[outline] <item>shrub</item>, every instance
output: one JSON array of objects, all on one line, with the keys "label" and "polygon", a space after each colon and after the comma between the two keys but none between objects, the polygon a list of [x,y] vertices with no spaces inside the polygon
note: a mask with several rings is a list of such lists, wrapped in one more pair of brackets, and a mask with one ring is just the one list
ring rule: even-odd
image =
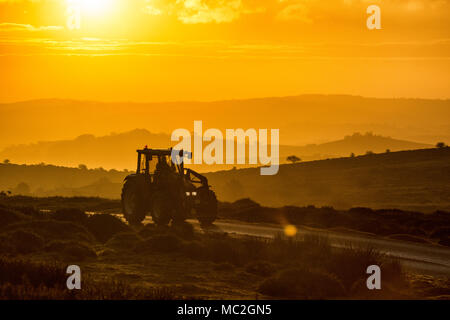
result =
[{"label": "shrub", "polygon": [[8,238],[7,240],[10,245],[14,248],[16,253],[23,254],[31,253],[38,251],[42,249],[44,245],[44,240],[39,236],[32,232],[27,231],[19,229],[8,234]]},{"label": "shrub", "polygon": [[35,233],[47,241],[56,240],[71,240],[85,242],[91,242],[95,240],[91,233],[82,226],[70,222],[50,220],[31,220],[29,221],[16,223],[10,225],[5,228],[5,232],[8,231],[23,230]]},{"label": "shrub", "polygon": [[47,287],[64,286],[67,278],[65,266],[54,263],[38,263],[27,260],[17,259],[11,259],[0,257],[0,283],[20,284],[28,283],[32,286],[38,287],[42,285]]},{"label": "shrub", "polygon": [[0,257],[0,299],[8,299],[19,300],[28,299],[77,300],[123,300],[127,299],[140,300],[146,299],[159,300],[173,300],[177,298],[172,288],[165,287],[145,288],[137,288],[115,280],[109,280],[97,281],[88,276],[83,277],[82,290],[77,290],[69,291],[66,287],[67,274],[65,265],[45,262],[40,263],[32,262],[27,260],[9,259]]},{"label": "shrub", "polygon": [[134,233],[128,232],[122,232],[124,233],[120,233],[116,234],[106,242],[106,246],[109,248],[120,250],[129,250],[135,247],[138,242],[142,240],[141,239],[140,237]]},{"label": "shrub", "polygon": [[62,221],[68,221],[80,224],[84,224],[87,221],[88,217],[85,212],[79,209],[75,208],[62,208],[64,209],[59,209],[54,212],[53,217],[54,219]]},{"label": "shrub", "polygon": [[450,227],[438,227],[440,228],[436,228],[431,234],[430,237],[433,238],[439,239],[443,238],[450,237]]},{"label": "shrub", "polygon": [[304,268],[295,268],[281,271],[280,273],[275,276],[265,280],[259,287],[259,292],[269,296],[284,298],[301,298],[318,299],[342,297],[345,293],[345,290],[341,282],[332,274],[319,270],[315,270]]},{"label": "shrub", "polygon": [[17,211],[7,208],[0,206],[0,228],[1,228],[7,225],[21,221],[27,220],[30,218]]},{"label": "shrub", "polygon": [[178,251],[181,249],[183,242],[177,236],[169,234],[165,235],[157,235],[142,241],[136,244],[135,249],[136,253],[147,253],[156,252],[169,253]]},{"label": "shrub", "polygon": [[445,246],[450,247],[450,237],[445,237],[447,238],[442,239],[438,242],[439,244]]},{"label": "shrub", "polygon": [[104,243],[117,233],[130,231],[131,229],[123,222],[118,218],[114,216],[107,214],[96,214],[89,217],[86,223],[87,228],[96,238],[100,242]]},{"label": "shrub", "polygon": [[272,264],[268,262],[264,261],[258,261],[254,262],[250,262],[246,267],[246,271],[249,273],[257,275],[264,277],[268,277],[274,274],[276,270],[276,267]]},{"label": "shrub", "polygon": [[172,231],[178,236],[183,239],[193,240],[195,237],[194,227],[189,223],[185,222],[179,222],[181,223],[176,223],[172,225],[171,231]]},{"label": "shrub", "polygon": [[84,244],[80,243],[76,243],[70,242],[66,247],[63,252],[64,258],[77,261],[81,261],[92,258],[96,258],[97,256],[94,250],[90,247]]},{"label": "shrub", "polygon": [[69,241],[61,241],[57,240],[51,242],[44,247],[47,252],[57,253],[59,257],[65,260],[71,260],[82,261],[90,258],[94,258],[97,256],[94,250],[87,244],[81,242]]},{"label": "shrub", "polygon": [[347,289],[351,288],[354,282],[362,278],[367,278],[366,268],[371,265],[377,265],[381,266],[381,255],[375,250],[369,247],[364,249],[348,247],[337,250],[330,255],[325,266],[327,270],[333,270],[333,273],[337,275]]}]

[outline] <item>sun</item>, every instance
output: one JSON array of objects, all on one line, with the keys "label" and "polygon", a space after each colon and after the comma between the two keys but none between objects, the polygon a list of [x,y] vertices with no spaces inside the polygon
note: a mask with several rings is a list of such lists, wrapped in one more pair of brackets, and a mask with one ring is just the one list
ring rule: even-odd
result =
[{"label": "sun", "polygon": [[91,15],[102,15],[106,13],[110,10],[112,9],[114,0],[67,0],[70,5],[78,7],[81,12],[81,13]]},{"label": "sun", "polygon": [[102,14],[110,10],[112,5],[112,0],[81,0],[81,8],[85,13],[92,14]]}]

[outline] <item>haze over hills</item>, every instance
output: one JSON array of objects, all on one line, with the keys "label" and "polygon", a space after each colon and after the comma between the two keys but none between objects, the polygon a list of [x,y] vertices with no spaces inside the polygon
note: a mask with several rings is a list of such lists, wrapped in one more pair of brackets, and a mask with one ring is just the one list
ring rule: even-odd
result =
[{"label": "haze over hills", "polygon": [[[13,146],[7,148],[0,152],[0,159],[7,159],[14,163],[32,163],[37,164],[42,163],[73,167],[83,164],[90,168],[121,169],[134,169],[136,162],[136,149],[141,148],[147,145],[151,148],[167,148],[176,144],[176,142],[172,142],[169,135],[152,133],[144,129],[136,129],[128,132],[98,137],[88,134],[83,135],[71,140],[40,142],[34,144]],[[286,162],[286,158],[291,155],[295,155],[303,160],[315,160],[348,156],[352,153],[356,155],[364,154],[368,151],[379,153],[387,150],[394,151],[420,149],[431,147],[431,145],[395,139],[381,136],[370,133],[362,134],[357,133],[340,140],[320,144],[301,146],[280,146],[280,163]],[[204,172],[231,169],[234,165],[190,165],[195,169]],[[238,167],[249,167],[244,165],[235,165]],[[210,142],[204,142],[205,147]]]},{"label": "haze over hills", "polygon": [[299,96],[207,102],[133,103],[129,102],[111,103],[65,100],[38,100],[4,104],[0,104],[0,149],[16,144],[27,144],[42,141],[68,140],[88,132],[98,136],[104,136],[113,132],[124,132],[139,128],[144,128],[151,132],[170,134],[174,129],[183,128],[193,131],[193,120],[203,120],[203,128],[217,128],[221,130],[237,128],[270,128],[280,129],[280,144],[297,146],[306,144],[327,142],[339,139],[352,132],[372,132],[401,139],[434,144],[441,140],[446,142],[450,140],[450,100],[402,99],[384,99],[339,95],[303,95]]}]

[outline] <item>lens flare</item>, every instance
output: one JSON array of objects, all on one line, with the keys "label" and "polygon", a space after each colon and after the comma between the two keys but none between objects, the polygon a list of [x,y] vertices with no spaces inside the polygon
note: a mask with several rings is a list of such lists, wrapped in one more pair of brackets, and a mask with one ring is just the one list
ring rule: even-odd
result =
[{"label": "lens flare", "polygon": [[297,233],[298,230],[297,229],[294,225],[286,225],[284,228],[284,232],[287,237],[294,237]]}]

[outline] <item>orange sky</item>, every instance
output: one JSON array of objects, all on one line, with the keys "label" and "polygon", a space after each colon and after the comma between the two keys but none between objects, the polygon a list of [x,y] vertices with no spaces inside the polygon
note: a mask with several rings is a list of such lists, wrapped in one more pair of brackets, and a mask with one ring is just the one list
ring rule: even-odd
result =
[{"label": "orange sky", "polygon": [[[384,97],[450,98],[450,22],[448,18],[450,0],[226,0],[70,0],[81,2],[81,24],[79,30],[69,30],[66,24],[68,0],[0,0],[0,102],[6,102],[42,98],[63,98],[114,101],[143,101],[208,100],[290,95],[305,93],[340,93]],[[382,16],[382,30],[369,31],[366,27],[366,7],[374,2],[380,5]]]}]

